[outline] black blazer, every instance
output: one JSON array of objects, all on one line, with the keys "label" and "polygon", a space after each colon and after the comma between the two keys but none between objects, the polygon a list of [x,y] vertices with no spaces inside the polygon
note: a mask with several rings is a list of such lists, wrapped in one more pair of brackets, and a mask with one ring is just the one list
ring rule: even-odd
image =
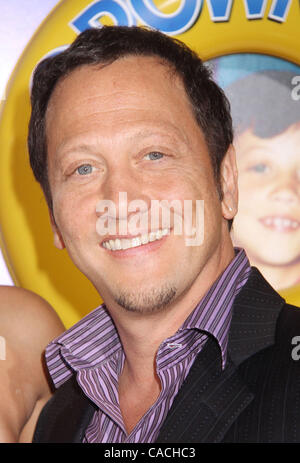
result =
[{"label": "black blazer", "polygon": [[[221,367],[221,358],[219,346],[213,337],[209,338],[203,349],[198,355],[186,379],[178,393],[160,431],[156,443],[242,442],[300,442],[300,361],[292,359],[292,340],[294,336],[300,336],[300,308],[287,305],[284,301],[264,279],[256,268],[252,268],[248,281],[240,292],[234,303],[232,321],[229,334],[228,359],[225,371]],[[42,411],[37,424],[33,442],[81,442],[87,427],[96,409],[95,405],[83,394],[74,376],[58,389]]]}]

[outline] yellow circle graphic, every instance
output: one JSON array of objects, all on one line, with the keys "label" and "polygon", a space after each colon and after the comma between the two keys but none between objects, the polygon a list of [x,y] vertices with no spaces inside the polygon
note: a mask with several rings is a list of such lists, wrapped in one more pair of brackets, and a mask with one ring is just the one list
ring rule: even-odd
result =
[{"label": "yellow circle graphic", "polygon": [[[27,147],[27,130],[30,112],[29,87],[32,72],[39,60],[56,49],[70,44],[83,27],[98,27],[102,24],[114,24],[120,21],[130,24],[146,24],[159,28],[185,42],[205,60],[228,54],[249,52],[273,55],[300,64],[300,15],[298,2],[256,2],[262,6],[260,11],[251,10],[255,2],[224,2],[193,0],[185,1],[105,0],[96,1],[80,0],[66,0],[60,2],[42,24],[26,48],[14,71],[7,88],[6,99],[1,108],[0,131],[1,148],[0,167],[0,208],[1,244],[8,267],[16,284],[34,291],[42,296],[52,304],[67,327],[71,325],[100,303],[101,299],[91,284],[74,266],[65,251],[58,251],[54,246],[46,204],[39,186],[34,179],[29,166]],[[300,305],[300,288],[284,291],[287,300]]]}]

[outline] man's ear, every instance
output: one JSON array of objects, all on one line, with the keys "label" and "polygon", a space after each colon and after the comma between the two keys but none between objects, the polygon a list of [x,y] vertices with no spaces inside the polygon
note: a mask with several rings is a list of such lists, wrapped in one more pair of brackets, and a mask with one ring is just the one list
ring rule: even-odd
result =
[{"label": "man's ear", "polygon": [[234,147],[231,144],[222,162],[221,167],[220,178],[222,189],[223,194],[222,203],[222,213],[224,218],[228,220],[233,219],[237,212],[238,208],[238,174],[236,162],[236,156]]},{"label": "man's ear", "polygon": [[53,234],[54,240],[54,244],[57,248],[61,250],[65,248],[65,245],[61,234],[55,221],[55,219],[53,215],[53,213],[49,208],[49,213],[51,226]]}]

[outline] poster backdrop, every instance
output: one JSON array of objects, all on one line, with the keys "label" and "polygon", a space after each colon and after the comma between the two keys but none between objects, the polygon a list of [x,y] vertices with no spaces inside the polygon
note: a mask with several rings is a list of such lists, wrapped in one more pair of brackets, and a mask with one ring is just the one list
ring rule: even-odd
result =
[{"label": "poster backdrop", "polygon": [[145,24],[158,29],[185,42],[199,53],[204,60],[209,61],[216,78],[232,101],[240,178],[240,211],[234,225],[233,238],[236,243],[245,246],[253,263],[258,266],[289,301],[300,305],[300,168],[299,164],[300,76],[300,9],[298,0],[115,0],[65,0],[60,2],[46,18],[26,48],[11,78],[2,107],[0,123],[1,154],[0,161],[0,205],[1,247],[11,276],[15,283],[38,293],[47,299],[57,311],[67,328],[102,301],[91,285],[71,263],[65,251],[58,251],[53,244],[46,205],[39,187],[34,181],[29,167],[26,144],[27,126],[30,112],[29,97],[30,80],[34,66],[45,56],[58,52],[68,46],[80,32],[90,27],[100,27],[104,24],[137,25]]},{"label": "poster backdrop", "polygon": [[[13,70],[19,58],[30,39],[43,20],[54,6],[58,3],[58,0],[43,0],[43,3],[39,0],[11,0],[8,2],[2,1],[0,7],[1,18],[0,37],[0,106],[6,95],[6,85]],[[0,285],[13,285],[14,283],[6,265],[0,247]]]}]

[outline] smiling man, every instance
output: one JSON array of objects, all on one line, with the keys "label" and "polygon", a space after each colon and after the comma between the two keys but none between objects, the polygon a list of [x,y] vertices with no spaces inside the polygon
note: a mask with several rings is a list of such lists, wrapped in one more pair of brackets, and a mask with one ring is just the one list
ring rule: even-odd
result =
[{"label": "smiling man", "polygon": [[[299,365],[291,358],[292,338],[300,333],[300,316],[297,309],[288,306],[249,263],[243,249],[234,249],[230,237],[230,226],[237,209],[237,174],[232,138],[231,119],[227,100],[199,58],[184,45],[157,32],[142,28],[105,27],[83,32],[66,51],[39,64],[34,75],[32,91],[32,114],[29,131],[29,149],[32,168],[44,191],[49,206],[55,245],[61,249],[65,247],[74,263],[92,282],[106,302],[48,346],[46,355],[49,371],[58,390],[42,411],[33,442],[148,442],[295,441],[300,439],[299,412],[295,403],[299,393]],[[143,220],[144,215],[151,216],[153,201],[181,204],[189,200],[192,208],[170,209],[170,220],[166,227],[161,212],[156,224]],[[194,233],[204,223],[204,234],[200,244],[187,246],[188,227],[175,234],[175,225],[179,215],[184,223],[191,222]],[[106,219],[114,219],[116,227],[102,234],[97,226],[106,214]],[[98,203],[115,205],[115,218]],[[197,203],[203,201],[204,220],[198,220]],[[132,219],[140,224],[136,233],[126,226]],[[125,197],[127,202],[142,205],[131,210],[123,203]]]}]

